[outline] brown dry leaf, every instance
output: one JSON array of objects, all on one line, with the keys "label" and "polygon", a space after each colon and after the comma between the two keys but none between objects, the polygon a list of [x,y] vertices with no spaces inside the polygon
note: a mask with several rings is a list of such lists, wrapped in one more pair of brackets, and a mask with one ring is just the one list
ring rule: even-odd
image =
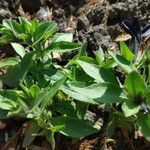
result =
[{"label": "brown dry leaf", "polygon": [[115,40],[115,42],[126,41],[127,41],[132,38],[131,37],[129,34],[121,34],[123,35],[119,35]]}]

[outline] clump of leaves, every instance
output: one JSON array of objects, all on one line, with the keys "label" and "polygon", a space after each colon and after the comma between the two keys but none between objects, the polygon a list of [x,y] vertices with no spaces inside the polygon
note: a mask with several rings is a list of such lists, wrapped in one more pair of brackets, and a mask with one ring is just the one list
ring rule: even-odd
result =
[{"label": "clump of leaves", "polygon": [[54,136],[54,132],[60,132],[68,136],[73,137],[80,138],[94,133],[98,131],[98,129],[94,127],[94,123],[89,122],[84,120],[77,112],[81,110],[76,105],[76,101],[74,101],[70,98],[62,91],[63,85],[72,80],[71,77],[72,71],[71,73],[70,67],[63,67],[53,64],[53,52],[68,52],[74,50],[81,49],[81,44],[75,43],[71,41],[73,41],[73,37],[72,33],[57,33],[57,26],[55,22],[49,21],[44,21],[40,22],[35,20],[31,21],[21,17],[17,20],[4,20],[1,30],[0,44],[10,43],[14,49],[14,52],[16,52],[16,57],[7,58],[0,61],[0,69],[7,69],[7,72],[3,75],[0,78],[5,85],[7,85],[7,89],[0,89],[0,119],[7,119],[17,117],[25,118],[30,120],[23,143],[23,147],[25,147],[31,143],[36,135],[45,135],[50,142],[54,150],[55,145]]},{"label": "clump of leaves", "polygon": [[[0,78],[6,86],[7,84],[7,89],[0,89],[0,119],[8,119],[14,117],[26,118],[30,120],[23,143],[24,148],[33,141],[35,136],[40,136],[44,135],[51,144],[54,150],[55,145],[54,134],[58,132],[71,137],[82,138],[88,135],[98,132],[101,127],[95,122],[93,122],[84,118],[89,105],[94,105],[105,104],[105,111],[109,112],[109,118],[108,129],[109,133],[113,133],[115,126],[122,126],[123,128],[132,129],[133,125],[137,125],[144,136],[148,139],[150,138],[149,129],[150,131],[150,115],[149,111],[150,99],[149,76],[150,72],[149,65],[149,52],[139,60],[136,53],[133,53],[124,42],[120,42],[120,52],[117,53],[109,51],[106,55],[101,48],[95,52],[95,58],[87,57],[86,48],[86,43],[80,44],[72,42],[74,36],[70,33],[56,33],[57,30],[56,23],[47,21],[42,22],[36,21],[29,21],[24,18],[19,18],[19,20],[4,20],[1,30],[2,37],[0,39],[0,43],[11,43],[16,53],[16,57],[4,59],[0,61],[0,68],[4,68],[8,71]],[[53,63],[53,52],[68,52],[74,50],[79,50],[78,54],[64,66]],[[117,66],[124,74],[125,79],[123,82],[115,75]],[[146,63],[145,72],[141,75],[141,70]]]}]

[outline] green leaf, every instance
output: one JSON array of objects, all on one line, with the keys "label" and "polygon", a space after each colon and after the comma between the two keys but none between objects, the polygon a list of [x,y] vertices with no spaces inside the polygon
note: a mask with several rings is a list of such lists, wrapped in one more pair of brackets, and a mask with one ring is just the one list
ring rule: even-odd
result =
[{"label": "green leaf", "polygon": [[[104,83],[99,83],[95,84],[85,87],[74,86],[73,84],[69,84],[64,88],[66,89],[61,89],[70,96],[74,96],[72,97],[78,100],[81,100],[82,98],[82,101],[88,102],[88,100],[94,99],[96,102],[101,103],[113,103],[120,102],[126,98],[126,97],[123,92],[121,88],[119,88],[119,87]],[[65,90],[68,88],[68,90],[75,92],[73,94]],[[75,95],[72,95],[75,94],[76,94],[76,98]],[[90,101],[89,102],[90,104]]]},{"label": "green leaf", "polygon": [[40,91],[40,88],[36,85],[33,84],[30,88],[31,89],[29,89],[32,96],[34,98],[37,96]]},{"label": "green leaf", "polygon": [[71,101],[58,101],[60,102],[55,102],[55,104],[52,104],[51,109],[51,110],[55,112],[56,111],[63,115],[65,115],[71,117],[77,117],[76,113],[75,106],[72,105],[75,104]]},{"label": "green leaf", "polygon": [[65,81],[66,80],[66,76],[57,81],[51,86],[53,87],[48,87],[43,90],[40,92],[39,93],[33,102],[33,107],[31,111],[35,111],[33,110],[37,108],[40,103],[41,105],[40,109],[41,108],[43,111],[45,108],[51,100],[56,93],[60,88]]},{"label": "green leaf", "polygon": [[19,63],[21,61],[17,58],[11,57],[10,58],[2,59],[0,62],[0,68],[6,67],[13,66]]},{"label": "green leaf", "polygon": [[131,62],[132,62],[135,56],[124,42],[120,42],[120,48],[121,52],[125,59],[126,59]]},{"label": "green leaf", "polygon": [[107,59],[104,63],[103,61],[102,67],[104,68],[108,68],[106,69],[110,68],[113,68],[117,66],[117,64],[113,58],[109,59]]},{"label": "green leaf", "polygon": [[22,147],[26,147],[30,145],[34,139],[36,137],[32,135],[37,133],[38,133],[38,132],[40,129],[38,125],[35,121],[31,120],[33,121],[28,122],[28,125],[25,133],[25,137],[22,144]]},{"label": "green leaf", "polygon": [[21,61],[21,65],[20,63],[21,67],[21,69],[22,79],[20,80],[23,80],[25,75],[26,75],[29,70],[33,65],[34,58],[35,52],[29,52],[31,53],[27,53],[23,58]]},{"label": "green leaf", "polygon": [[97,81],[100,82],[104,82],[103,78],[102,78],[100,73],[100,69],[97,65],[90,63],[85,62],[80,60],[77,60],[77,62],[88,75],[93,78]]},{"label": "green leaf", "polygon": [[14,39],[13,34],[12,36],[8,35],[4,35],[0,37],[0,45],[6,44],[11,42],[15,40]]},{"label": "green leaf", "polygon": [[1,78],[4,83],[10,86],[14,86],[18,84],[20,82],[18,81],[23,81],[25,76],[29,70],[32,66],[33,64],[33,60],[34,52],[30,52],[32,53],[27,53],[22,59],[20,63],[16,65],[12,68],[10,68],[10,70],[2,77]]},{"label": "green leaf", "polygon": [[45,49],[45,51],[56,52],[69,52],[73,50],[77,50],[77,49],[81,48],[81,45],[77,43],[69,42],[55,42],[53,43]]},{"label": "green leaf", "polygon": [[127,90],[130,97],[137,97],[141,96],[139,97],[143,96],[144,98],[146,91],[146,86],[144,82],[144,80],[140,74],[138,72],[134,71],[130,73],[125,80],[125,81],[124,85]]},{"label": "green leaf", "polygon": [[22,91],[24,92],[25,96],[29,98],[30,97],[32,97],[30,91],[27,87],[20,83],[19,85]]},{"label": "green leaf", "polygon": [[14,85],[18,84],[20,77],[21,79],[21,74],[19,73],[21,69],[20,68],[20,64],[15,65],[13,68],[12,68],[8,70],[7,74],[1,77],[1,80],[6,84],[10,86],[16,86]]},{"label": "green leaf", "polygon": [[45,109],[45,108],[48,104],[49,102],[53,97],[56,93],[56,91],[57,93],[59,89],[60,91],[60,88],[65,81],[66,81],[67,77],[65,75],[64,77],[54,83],[50,89],[49,91],[48,89],[48,91],[44,97],[43,102],[42,100],[41,108],[44,109]]},{"label": "green leaf", "polygon": [[3,35],[0,39],[0,43],[3,44],[8,43],[14,41],[15,41],[16,37],[18,37],[18,36],[21,31],[22,30],[20,25],[14,20],[6,19],[4,19],[3,22],[3,28],[1,28],[2,35]]},{"label": "green leaf", "polygon": [[0,108],[0,119],[8,119],[7,115],[8,113],[8,111]]},{"label": "green leaf", "polygon": [[140,113],[136,116],[139,117],[137,119],[139,128],[141,132],[147,140],[150,140],[150,114],[144,114]]},{"label": "green leaf", "polygon": [[68,42],[72,42],[73,40],[73,34],[71,33],[56,33],[53,38],[52,41],[53,42],[59,42],[63,41]]},{"label": "green leaf", "polygon": [[1,90],[0,93],[0,108],[4,110],[11,110],[11,109],[16,107],[18,103],[17,101],[18,97],[16,92],[12,90]]},{"label": "green leaf", "polygon": [[[95,59],[87,56],[80,56],[79,60],[92,64],[95,64],[96,66],[96,62]],[[76,62],[75,63],[76,65]]]},{"label": "green leaf", "polygon": [[9,19],[4,19],[2,23],[4,27],[5,27],[11,30],[10,21]]},{"label": "green leaf", "polygon": [[55,145],[56,145],[55,141],[54,134],[53,132],[48,132],[47,130],[46,135],[46,139],[50,142],[52,149],[53,150],[55,150]]},{"label": "green leaf", "polygon": [[79,60],[77,60],[77,62],[88,75],[93,78],[97,81],[102,83],[107,82],[111,83],[112,84],[116,85],[118,84],[117,80],[114,75],[111,71],[110,69],[100,68],[98,68],[100,67],[94,64],[90,63],[89,63]]},{"label": "green leaf", "polygon": [[38,43],[40,41],[45,38],[46,39],[51,36],[52,36],[54,32],[55,32],[57,28],[56,27],[56,23],[52,22],[43,22],[41,23],[40,23],[38,27],[37,27],[33,36],[34,38],[34,43],[31,45],[34,45]]},{"label": "green leaf", "polygon": [[84,103],[76,101],[75,105],[76,103],[76,109],[78,117],[78,118],[83,119],[85,118],[86,112],[87,114],[89,104],[88,103]]},{"label": "green leaf", "polygon": [[135,104],[134,101],[130,100],[126,100],[122,105],[122,109],[126,117],[128,117],[135,114],[139,112],[140,108],[139,105]]},{"label": "green leaf", "polygon": [[150,105],[150,85],[148,86],[147,87],[146,99],[146,103]]},{"label": "green leaf", "polygon": [[50,129],[49,129],[52,133],[59,132],[63,129],[64,129],[64,125],[61,125],[57,126],[50,127]]},{"label": "green leaf", "polygon": [[86,75],[86,71],[85,73],[83,69],[78,67],[79,66],[72,66],[71,71],[70,77],[75,81],[81,83],[86,84],[84,85],[88,85],[92,82],[94,82],[94,79],[87,74]]},{"label": "green leaf", "polygon": [[77,56],[77,58],[80,58],[82,56],[86,56],[88,54],[86,53],[87,47],[87,42],[84,42],[81,46],[81,47]]},{"label": "green leaf", "polygon": [[78,119],[68,117],[60,116],[59,117],[55,117],[51,119],[52,123],[53,126],[57,126],[64,125],[64,129],[62,129],[61,133],[67,136],[73,137],[76,138],[81,138],[97,132],[99,131],[95,128],[89,123],[85,121]]},{"label": "green leaf", "polygon": [[21,26],[23,30],[21,33],[24,33],[22,32],[26,33],[30,33],[31,31],[31,29],[32,25],[30,21],[27,21],[29,20],[23,17],[19,17],[19,19]]},{"label": "green leaf", "polygon": [[94,52],[94,53],[96,57],[96,61],[98,62],[99,66],[103,66],[102,65],[105,59],[104,53],[102,49],[103,48],[99,48],[98,50]]},{"label": "green leaf", "polygon": [[129,73],[134,70],[135,70],[135,66],[134,68],[133,66],[128,60],[123,57],[119,55],[115,55],[113,52],[109,51],[109,53],[116,62],[122,69],[128,73]]},{"label": "green leaf", "polygon": [[16,32],[19,30],[15,30],[15,27],[17,26],[13,26],[13,21],[10,19],[7,19],[3,20],[3,26],[10,30],[11,32],[12,30],[13,35],[16,37],[18,37],[18,33]]},{"label": "green leaf", "polygon": [[32,26],[31,29],[32,33],[35,33],[36,29],[37,28],[39,24],[39,20],[32,20],[30,21]]},{"label": "green leaf", "polygon": [[12,25],[15,31],[18,35],[23,32],[23,30],[20,24],[15,20],[11,20]]},{"label": "green leaf", "polygon": [[79,101],[91,104],[99,104],[99,103],[88,97],[75,91],[71,89],[67,86],[63,86],[62,88],[61,86],[61,90],[69,96],[75,99],[75,100],[79,100]]},{"label": "green leaf", "polygon": [[21,45],[17,43],[11,43],[12,46],[18,55],[21,56],[22,59],[24,57],[26,53],[24,47]]},{"label": "green leaf", "polygon": [[51,28],[47,31],[43,37],[45,40],[46,40],[51,37],[53,36],[53,35],[57,30],[57,24],[54,22],[49,22],[52,24],[48,26],[50,27],[51,25]]}]

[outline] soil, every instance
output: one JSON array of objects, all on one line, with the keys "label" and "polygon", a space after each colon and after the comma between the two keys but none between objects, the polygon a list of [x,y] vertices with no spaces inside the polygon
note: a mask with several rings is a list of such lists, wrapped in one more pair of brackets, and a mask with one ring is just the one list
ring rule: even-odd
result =
[{"label": "soil", "polygon": [[[102,47],[103,50],[114,50],[114,51],[118,50],[118,38],[122,36],[125,41],[125,33],[121,26],[121,22],[125,19],[129,19],[135,16],[138,16],[140,20],[142,27],[150,23],[150,0],[0,0],[0,23],[5,18],[15,18],[18,16],[24,16],[30,19],[51,19],[55,20],[58,24],[58,30],[61,32],[73,32],[75,41],[79,42],[88,41],[88,53],[92,55],[92,52]],[[101,132],[95,135],[86,138],[74,143],[68,138],[64,136],[60,135],[56,135],[56,150],[110,150],[112,149],[117,150],[129,150],[127,149],[136,150],[141,150],[150,149],[150,144],[139,135],[135,139],[134,135],[130,136],[127,131],[122,130],[119,128],[117,129],[116,134],[112,139],[108,136],[105,130],[105,126],[107,123],[107,115],[102,112],[97,108],[94,110],[92,107],[91,112],[98,118],[103,118],[104,126]],[[16,120],[11,120],[5,124],[0,121],[0,149],[4,150],[11,149],[21,150],[21,147],[18,146],[22,139],[22,135],[20,135],[20,131],[23,127],[22,125],[22,121],[16,124]],[[47,150],[49,145],[43,138],[41,143],[38,138],[35,140],[29,149],[38,150]],[[9,45],[6,46],[0,46],[0,59],[12,56],[13,54]],[[14,128],[9,128],[12,123],[14,124]],[[6,134],[10,133],[12,134],[6,135]]]}]

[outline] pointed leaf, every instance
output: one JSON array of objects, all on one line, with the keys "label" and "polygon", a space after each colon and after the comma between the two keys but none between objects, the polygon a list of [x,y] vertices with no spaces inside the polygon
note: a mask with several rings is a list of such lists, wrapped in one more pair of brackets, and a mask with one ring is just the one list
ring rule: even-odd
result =
[{"label": "pointed leaf", "polygon": [[124,42],[120,42],[120,48],[121,52],[125,59],[126,59],[131,62],[132,62],[135,56],[130,50]]},{"label": "pointed leaf", "polygon": [[140,74],[138,72],[134,71],[130,73],[125,80],[125,84],[124,85],[127,90],[130,97],[137,97],[135,96],[139,97],[140,95],[140,97],[145,95],[146,91],[146,86],[144,82],[144,80]]},{"label": "pointed leaf", "polygon": [[35,136],[32,135],[37,133],[38,133],[38,132],[40,129],[38,125],[35,121],[30,121],[28,124],[25,134],[25,137],[22,144],[22,147],[26,147],[31,144],[35,137]]},{"label": "pointed leaf", "polygon": [[131,63],[126,59],[123,57],[119,55],[115,55],[113,52],[109,51],[109,53],[119,66],[128,73],[129,73],[134,70],[135,70],[135,66],[134,68]]},{"label": "pointed leaf", "polygon": [[41,91],[36,98],[33,103],[33,106],[32,111],[37,108],[40,103],[41,105],[41,109],[43,109],[44,111],[45,108],[51,100],[56,93],[60,88],[65,81],[66,80],[66,76],[57,81],[51,86],[53,87],[48,87],[43,90],[45,91]]},{"label": "pointed leaf", "polygon": [[79,100],[79,101],[91,104],[97,104],[99,103],[90,98],[82,94],[80,94],[80,93],[75,91],[71,89],[67,86],[63,86],[62,85],[61,90],[69,96],[75,99],[75,100]]},{"label": "pointed leaf", "polygon": [[18,55],[21,56],[22,59],[24,57],[26,53],[24,47],[21,45],[17,43],[11,43],[12,46]]},{"label": "pointed leaf", "polygon": [[48,89],[48,91],[44,97],[43,102],[42,100],[41,108],[44,109],[45,109],[46,105],[48,105],[49,101],[50,100],[51,100],[56,93],[56,91],[57,93],[59,89],[60,91],[60,88],[65,81],[67,77],[65,75],[64,77],[54,83],[50,89],[49,91]]},{"label": "pointed leaf", "polygon": [[104,53],[101,47],[96,51],[94,53],[96,57],[97,63],[98,61],[99,66],[103,66],[102,65],[105,59]]},{"label": "pointed leaf", "polygon": [[[88,100],[93,99],[97,102],[100,103],[113,103],[120,102],[126,98],[126,97],[123,92],[121,88],[119,88],[119,87],[104,83],[97,83],[99,84],[95,84],[85,87],[81,87],[75,86],[71,84],[68,84],[68,89],[76,93],[76,95],[78,94],[82,97],[79,100],[83,97],[82,101],[85,100],[84,98],[87,98],[85,102],[88,102]],[[78,96],[77,96],[76,99],[80,97]],[[64,92],[66,92],[65,90]]]},{"label": "pointed leaf", "polygon": [[52,124],[53,126],[57,126],[64,125],[64,129],[62,129],[61,133],[67,136],[78,138],[84,137],[94,133],[98,132],[98,129],[94,128],[91,124],[85,121],[79,119],[67,117],[61,116],[57,117],[52,118]]},{"label": "pointed leaf", "polygon": [[13,66],[19,63],[21,61],[18,59],[13,57],[9,57],[11,58],[8,58],[0,60],[0,68],[5,67]]},{"label": "pointed leaf", "polygon": [[77,60],[77,62],[88,75],[93,78],[97,81],[102,83],[107,82],[111,83],[112,84],[116,85],[118,84],[117,80],[114,75],[111,71],[110,69],[100,68],[98,68],[100,67],[94,64],[90,63],[89,63],[79,60]]},{"label": "pointed leaf", "polygon": [[60,41],[72,42],[73,40],[73,34],[71,33],[56,33],[53,38],[53,42],[62,42]]},{"label": "pointed leaf", "polygon": [[45,51],[56,52],[69,52],[73,50],[77,50],[77,49],[81,48],[81,45],[77,43],[69,42],[55,42],[53,43],[45,49]]},{"label": "pointed leaf", "polygon": [[139,112],[140,108],[139,105],[135,104],[134,101],[130,100],[126,100],[122,105],[122,109],[126,117],[128,117],[135,114]]},{"label": "pointed leaf", "polygon": [[86,56],[88,54],[86,53],[87,47],[87,42],[85,42],[81,45],[81,49],[80,49],[78,54],[77,57],[80,58],[82,56]]},{"label": "pointed leaf", "polygon": [[30,52],[32,53],[27,53],[22,59],[20,63],[16,65],[7,72],[6,75],[5,74],[2,78],[2,81],[6,84],[10,86],[14,86],[20,82],[18,81],[24,80],[24,78],[28,71],[31,67],[33,63],[33,60],[34,52]]},{"label": "pointed leaf", "polygon": [[52,22],[43,22],[41,23],[40,23],[38,27],[36,29],[34,35],[34,41],[33,45],[35,45],[36,44],[44,38],[46,39],[51,36],[52,36],[54,32],[55,32],[57,28],[56,27],[56,23]]},{"label": "pointed leaf", "polygon": [[17,103],[18,105],[17,101],[18,97],[16,92],[12,90],[1,90],[0,93],[0,108],[6,110],[10,110],[15,107],[16,107]]},{"label": "pointed leaf", "polygon": [[145,115],[141,113],[139,113],[138,115],[137,122],[138,120],[138,125],[140,130],[146,139],[150,141],[150,114],[147,114]]}]

